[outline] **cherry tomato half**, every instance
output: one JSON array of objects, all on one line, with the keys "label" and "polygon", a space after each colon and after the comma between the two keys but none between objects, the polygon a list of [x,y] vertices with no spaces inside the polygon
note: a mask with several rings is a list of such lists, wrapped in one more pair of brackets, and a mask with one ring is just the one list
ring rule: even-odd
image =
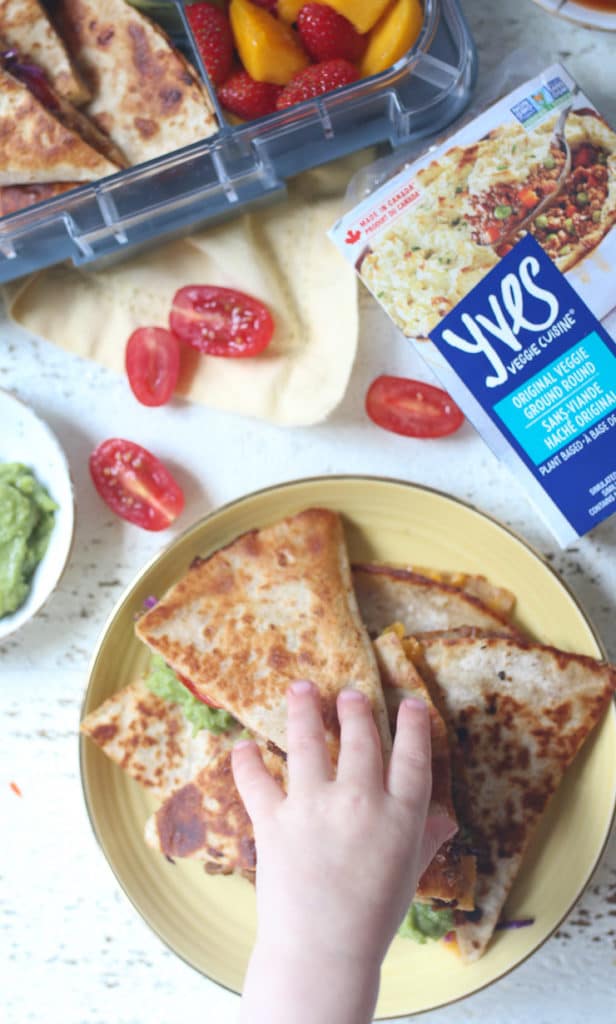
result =
[{"label": "cherry tomato half", "polygon": [[184,494],[171,474],[157,458],[144,448],[130,441],[122,439],[108,439],[100,444],[90,456],[89,465],[92,480],[100,496],[118,516],[147,530],[158,531],[167,528],[181,512],[184,506]]},{"label": "cherry tomato half", "polygon": [[125,363],[130,387],[138,401],[147,406],[159,406],[165,404],[171,397],[176,387],[180,368],[180,349],[178,339],[168,330],[157,327],[143,327],[135,330],[131,335],[126,345]]},{"label": "cherry tomato half", "polygon": [[256,355],[264,350],[271,340],[274,330],[274,321],[267,307],[255,298],[231,289],[202,285],[192,285],[180,289],[174,297],[169,321],[171,329],[178,338],[205,354],[227,357],[246,357]]},{"label": "cherry tomato half", "polygon": [[371,419],[379,426],[394,433],[412,437],[433,438],[445,436],[458,430],[464,421],[462,412],[445,391],[424,382],[385,375],[377,378],[371,384],[366,397],[366,410]]},{"label": "cherry tomato half", "polygon": [[194,697],[210,707],[216,709],[220,709],[221,706],[212,701],[210,698],[201,694],[191,680],[184,676],[178,673],[178,677],[183,685],[185,686]]}]

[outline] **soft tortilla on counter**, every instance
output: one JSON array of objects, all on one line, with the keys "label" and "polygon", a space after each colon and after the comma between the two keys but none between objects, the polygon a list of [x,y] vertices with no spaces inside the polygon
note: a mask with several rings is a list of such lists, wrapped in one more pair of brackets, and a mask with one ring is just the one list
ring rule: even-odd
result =
[{"label": "soft tortilla on counter", "polygon": [[477,961],[490,941],[533,834],[565,772],[605,710],[616,687],[616,669],[586,656],[566,653],[544,645],[502,637],[477,638],[422,638],[420,656],[417,660],[413,643],[413,657],[448,725],[457,736],[464,768],[467,798],[463,812],[477,855],[477,881],[475,903],[482,916],[456,925],[457,944],[464,962]]},{"label": "soft tortilla on counter", "polygon": [[86,109],[88,114],[116,143],[125,154],[131,165],[152,159],[208,137],[219,129],[207,91],[192,67],[170,41],[160,27],[123,0],[58,0],[56,11],[59,25],[71,52],[92,93],[92,98]]},{"label": "soft tortilla on counter", "polygon": [[327,509],[309,509],[273,525],[247,533],[206,559],[196,559],[186,574],[135,625],[136,634],[180,675],[189,678],[200,694],[231,713],[250,731],[286,750],[286,690],[295,679],[310,678],[319,689],[328,745],[335,763],[339,748],[339,726],[336,708],[337,694],[345,687],[356,688],[370,700],[385,759],[392,748],[386,707],[373,649],[359,614],[353,589],[341,517]]},{"label": "soft tortilla on counter", "polygon": [[182,345],[182,373],[176,394],[221,410],[243,414],[286,426],[307,425],[323,421],[344,397],[355,357],[358,336],[357,277],[328,241],[325,233],[339,212],[339,200],[305,193],[305,177],[285,202],[166,245],[106,270],[88,271],[59,266],[5,288],[12,320],[76,355],[92,359],[124,375],[125,344],[133,330],[142,325],[166,325],[174,292],[186,284],[205,283],[240,289],[262,300],[271,309],[277,327],[268,349],[255,359],[208,358]]}]

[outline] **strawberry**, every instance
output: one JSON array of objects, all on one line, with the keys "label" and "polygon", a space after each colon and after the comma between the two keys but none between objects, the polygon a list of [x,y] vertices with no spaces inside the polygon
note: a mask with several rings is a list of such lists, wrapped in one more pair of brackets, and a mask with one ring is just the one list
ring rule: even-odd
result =
[{"label": "strawberry", "polygon": [[361,60],[365,47],[365,39],[357,31],[354,26],[347,18],[321,3],[308,3],[301,8],[297,21],[299,33],[305,49],[315,63],[340,58],[353,62]]},{"label": "strawberry", "polygon": [[209,3],[199,2],[185,6],[186,15],[207,72],[214,85],[221,85],[231,72],[233,61],[233,38],[228,17],[223,11]]},{"label": "strawberry", "polygon": [[282,91],[282,87],[268,83],[255,81],[246,71],[242,70],[231,75],[218,91],[221,102],[225,108],[234,114],[244,119],[249,120],[272,113],[276,110],[276,102]]},{"label": "strawberry", "polygon": [[351,83],[359,78],[359,73],[356,67],[346,60],[338,59],[311,65],[298,73],[294,77],[283,89],[277,101],[277,109],[281,110],[289,107],[298,102],[318,96],[344,85]]}]

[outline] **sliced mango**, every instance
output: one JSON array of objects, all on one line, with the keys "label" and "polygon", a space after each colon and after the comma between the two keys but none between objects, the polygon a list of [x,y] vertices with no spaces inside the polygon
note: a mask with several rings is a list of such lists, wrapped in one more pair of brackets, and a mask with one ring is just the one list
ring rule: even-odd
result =
[{"label": "sliced mango", "polygon": [[[333,9],[348,19],[360,33],[366,33],[374,26],[392,0],[324,0],[324,5]],[[278,0],[277,9],[279,17],[290,24],[296,21],[300,10],[308,0]]]},{"label": "sliced mango", "polygon": [[255,80],[284,86],[292,79],[294,75],[308,65],[309,59],[291,28],[265,10],[246,0],[231,0],[229,15],[235,43],[243,66],[250,76]]},{"label": "sliced mango", "polygon": [[396,0],[374,27],[370,33],[367,47],[361,62],[360,71],[363,77],[377,74],[387,69],[406,54],[418,37],[423,23],[424,13],[420,0]]}]

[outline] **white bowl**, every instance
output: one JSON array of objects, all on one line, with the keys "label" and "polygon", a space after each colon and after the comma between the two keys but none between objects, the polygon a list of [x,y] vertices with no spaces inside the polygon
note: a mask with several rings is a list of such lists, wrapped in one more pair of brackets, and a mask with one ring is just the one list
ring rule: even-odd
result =
[{"label": "white bowl", "polygon": [[45,555],[35,570],[30,591],[23,605],[13,613],[0,618],[0,639],[16,631],[38,611],[55,588],[68,561],[74,529],[74,498],[68,463],[61,446],[48,426],[26,405],[9,392],[0,389],[0,462],[21,462],[31,469],[39,482],[44,486],[58,506],[54,525]]}]

